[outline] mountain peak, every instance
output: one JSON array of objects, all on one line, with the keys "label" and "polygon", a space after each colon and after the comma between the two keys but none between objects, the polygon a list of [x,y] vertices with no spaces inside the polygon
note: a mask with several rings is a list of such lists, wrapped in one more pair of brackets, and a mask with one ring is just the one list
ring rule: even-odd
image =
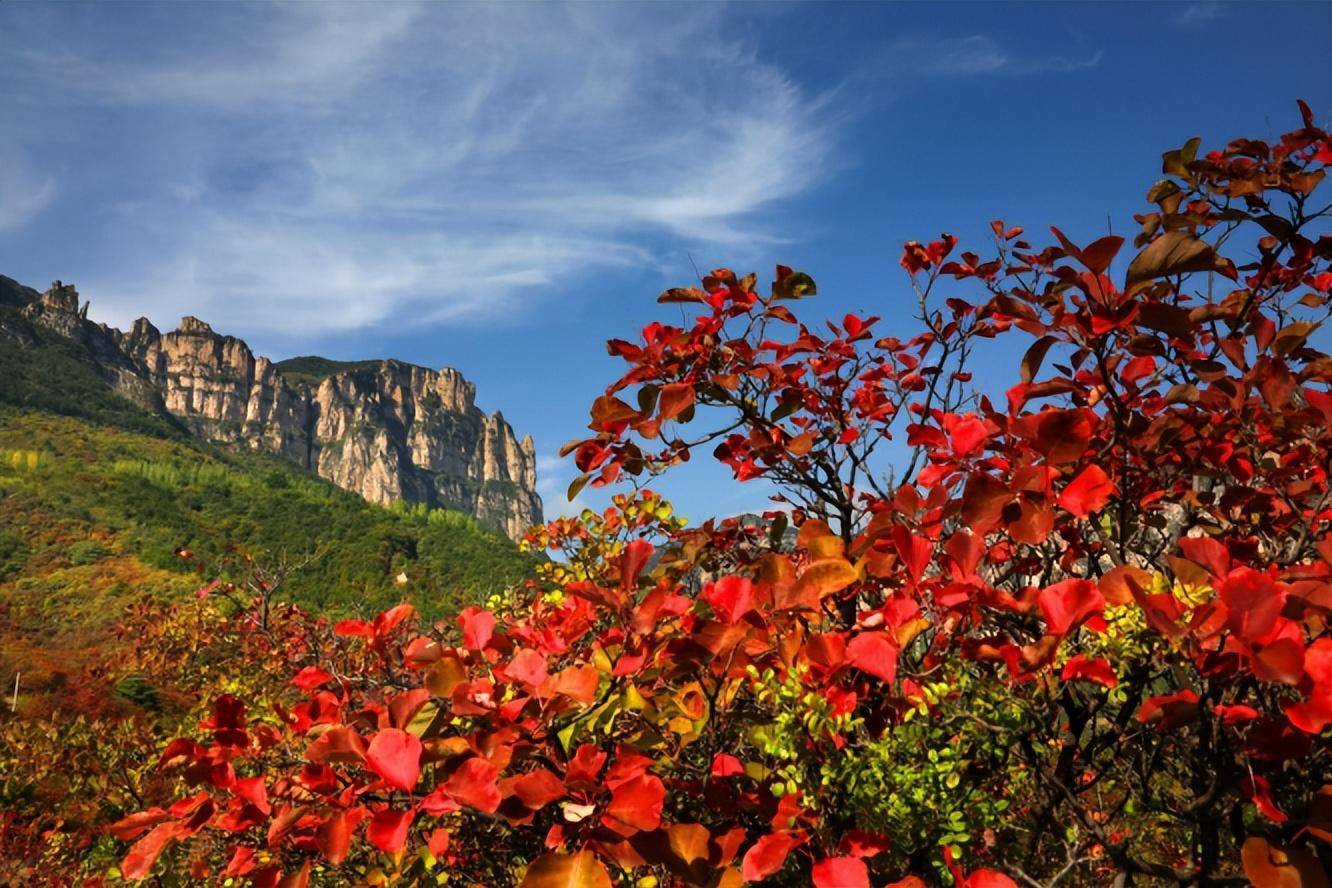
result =
[{"label": "mountain peak", "polygon": [[187,315],[181,318],[176,332],[189,335],[205,335],[210,336],[215,335],[212,326],[196,317]]},{"label": "mountain peak", "polygon": [[[171,416],[202,440],[281,455],[373,502],[385,505],[399,501],[462,511],[515,539],[542,517],[542,503],[536,491],[535,451],[528,438],[521,442],[499,412],[488,417],[475,405],[475,386],[452,367],[437,371],[393,359],[339,361],[309,355],[277,362],[256,356],[244,341],[216,333],[210,325],[194,316],[183,317],[176,332],[163,336],[146,318],[137,319],[128,334],[88,321],[75,288],[60,281],[33,300],[34,292],[4,277],[0,282],[3,304],[21,305],[21,315],[35,327],[57,333],[81,347],[112,389],[150,411]],[[37,347],[35,342],[0,337],[0,347]]]}]

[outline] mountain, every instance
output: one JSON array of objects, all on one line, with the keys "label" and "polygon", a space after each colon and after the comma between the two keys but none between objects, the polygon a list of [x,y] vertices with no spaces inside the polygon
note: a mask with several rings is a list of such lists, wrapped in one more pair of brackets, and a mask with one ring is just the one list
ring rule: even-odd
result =
[{"label": "mountain", "polygon": [[[176,330],[164,334],[142,317],[126,332],[90,321],[74,287],[57,281],[44,294],[0,276],[0,351],[20,352],[51,345],[49,332],[64,340],[53,347],[92,372],[117,395],[202,441],[255,450],[287,459],[378,505],[400,502],[460,511],[514,539],[542,516],[542,503],[536,491],[535,449],[529,436],[519,441],[499,411],[488,416],[475,406],[475,387],[453,368],[434,370],[393,360],[339,362],[313,356],[276,362],[255,355],[243,340],[217,333],[200,319],[185,316]],[[48,407],[62,401],[63,380],[40,379],[18,370],[24,379],[0,382],[0,400]],[[10,355],[10,363],[23,363],[25,357]],[[72,404],[58,412],[78,412]]]},{"label": "mountain", "polygon": [[[276,403],[317,414],[314,429],[340,415],[368,430],[344,434],[353,448],[393,439],[392,411],[379,385],[408,405],[455,380],[457,403],[470,407],[471,387],[450,371],[438,374],[390,361],[344,366],[319,359],[298,359],[280,373],[261,357],[250,364],[243,343],[193,328],[182,335],[124,334],[90,323],[58,289],[55,300],[0,277],[0,673],[8,683],[21,676],[21,703],[39,708],[62,701],[66,682],[90,669],[118,682],[116,624],[129,605],[186,598],[228,558],[249,557],[266,571],[282,573],[280,597],[331,618],[368,616],[406,599],[432,621],[501,592],[530,574],[535,558],[470,514],[403,501],[382,504],[402,477],[486,492],[485,483],[465,473],[475,459],[481,474],[497,480],[501,467],[521,467],[524,451],[500,418],[486,418],[473,408],[445,417],[443,393],[431,415],[438,425],[451,421],[458,449],[471,448],[459,476],[436,480],[419,468],[379,473],[382,496],[374,503],[305,467],[354,467],[349,456],[333,459],[333,435],[290,430],[271,413],[230,418],[243,388],[246,405]],[[259,447],[238,446],[246,428],[270,435]],[[419,427],[414,440],[442,451],[451,439],[429,439]],[[83,701],[90,711],[117,704],[115,695]],[[193,552],[206,577],[175,553],[179,547]],[[222,368],[240,366],[229,388]],[[309,462],[296,445],[311,439]],[[523,509],[539,509],[539,501],[518,500]],[[384,380],[405,379],[396,393]]]}]

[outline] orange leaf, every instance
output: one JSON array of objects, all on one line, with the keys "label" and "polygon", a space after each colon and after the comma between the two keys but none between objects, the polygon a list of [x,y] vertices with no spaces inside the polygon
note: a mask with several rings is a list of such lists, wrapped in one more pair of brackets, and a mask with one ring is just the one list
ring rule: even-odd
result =
[{"label": "orange leaf", "polygon": [[520,888],[612,888],[611,880],[604,866],[592,851],[583,851],[575,854],[550,853],[536,859],[528,868]]},{"label": "orange leaf", "polygon": [[800,575],[798,582],[799,590],[803,593],[809,593],[822,598],[837,592],[857,581],[858,573],[848,561],[842,558],[829,558],[810,563]]},{"label": "orange leaf", "polygon": [[694,404],[695,394],[693,386],[686,383],[673,383],[662,387],[658,402],[658,419],[662,422],[673,419],[678,416]]},{"label": "orange leaf", "polygon": [[1245,841],[1241,851],[1241,858],[1245,874],[1256,888],[1328,888],[1328,879],[1315,857],[1306,850],[1272,845],[1265,837],[1251,836]]}]

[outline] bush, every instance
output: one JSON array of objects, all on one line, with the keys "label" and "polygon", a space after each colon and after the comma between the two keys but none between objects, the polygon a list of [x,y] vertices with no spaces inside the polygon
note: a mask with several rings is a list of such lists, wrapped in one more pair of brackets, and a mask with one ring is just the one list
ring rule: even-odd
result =
[{"label": "bush", "polygon": [[99,542],[95,540],[84,540],[71,545],[67,554],[68,562],[75,567],[94,563],[104,558],[108,553],[107,549]]}]

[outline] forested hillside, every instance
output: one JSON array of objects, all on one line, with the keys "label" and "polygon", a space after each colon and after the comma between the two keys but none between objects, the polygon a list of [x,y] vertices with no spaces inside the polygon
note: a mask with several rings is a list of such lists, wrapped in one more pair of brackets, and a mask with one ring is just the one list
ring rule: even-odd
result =
[{"label": "forested hillside", "polygon": [[6,676],[30,656],[66,659],[69,651],[83,651],[132,599],[186,594],[201,582],[190,565],[174,553],[187,548],[204,566],[229,553],[247,553],[272,570],[286,570],[282,597],[332,616],[371,613],[405,596],[428,615],[444,615],[520,578],[528,561],[512,542],[455,512],[381,508],[278,460],[252,454],[231,454],[179,438],[159,437],[82,419],[0,406],[0,601]]},{"label": "forested hillside", "polygon": [[[0,279],[0,637],[4,641],[0,667],[7,681],[20,671],[20,702],[39,696],[49,683],[106,656],[107,632],[131,602],[186,596],[221,569],[221,559],[251,557],[269,572],[283,575],[280,597],[332,617],[370,614],[406,597],[428,616],[443,616],[521,578],[531,562],[512,542],[460,513],[412,507],[382,508],[277,458],[210,445],[192,437],[168,416],[155,415],[114,393],[80,346],[23,318],[17,308],[25,296],[16,283]],[[181,548],[196,556],[190,562],[175,554]]]}]

